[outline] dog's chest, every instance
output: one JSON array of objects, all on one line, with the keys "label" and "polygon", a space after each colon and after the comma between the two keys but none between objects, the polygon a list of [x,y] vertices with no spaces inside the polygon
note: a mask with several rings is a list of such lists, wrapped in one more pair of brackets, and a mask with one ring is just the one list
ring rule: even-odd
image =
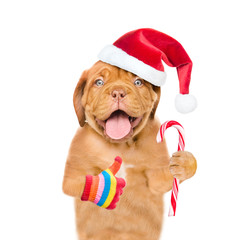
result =
[{"label": "dog's chest", "polygon": [[134,165],[130,164],[122,163],[122,164],[119,170],[116,175],[116,177],[123,178],[125,179],[127,175],[127,169],[131,169],[135,167]]}]

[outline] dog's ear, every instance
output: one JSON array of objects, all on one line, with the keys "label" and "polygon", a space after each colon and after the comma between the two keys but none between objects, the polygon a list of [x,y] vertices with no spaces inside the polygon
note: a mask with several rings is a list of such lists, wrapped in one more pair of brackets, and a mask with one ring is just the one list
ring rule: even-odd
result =
[{"label": "dog's ear", "polygon": [[85,110],[82,104],[81,100],[84,93],[84,89],[86,84],[88,72],[88,70],[85,70],[82,75],[78,82],[74,92],[73,99],[74,106],[76,114],[77,115],[80,126],[83,127],[85,122]]},{"label": "dog's ear", "polygon": [[155,113],[160,100],[161,92],[161,88],[157,86],[152,85],[152,87],[154,91],[157,95],[157,98],[155,102],[151,113],[150,116],[151,119],[154,119]]}]

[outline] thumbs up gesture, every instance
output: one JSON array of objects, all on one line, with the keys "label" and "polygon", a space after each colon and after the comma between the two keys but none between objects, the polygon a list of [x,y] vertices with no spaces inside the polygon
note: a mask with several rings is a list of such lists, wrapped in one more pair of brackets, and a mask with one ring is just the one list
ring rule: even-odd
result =
[{"label": "thumbs up gesture", "polygon": [[126,183],[124,179],[115,177],[116,173],[118,172],[120,168],[122,163],[122,159],[117,155],[113,164],[109,168],[102,172],[97,176],[86,175],[86,181],[85,188],[83,194],[81,198],[82,201],[89,201],[93,202],[99,206],[103,208],[109,209],[113,209],[115,208],[120,196],[123,192],[123,188],[125,187]]}]

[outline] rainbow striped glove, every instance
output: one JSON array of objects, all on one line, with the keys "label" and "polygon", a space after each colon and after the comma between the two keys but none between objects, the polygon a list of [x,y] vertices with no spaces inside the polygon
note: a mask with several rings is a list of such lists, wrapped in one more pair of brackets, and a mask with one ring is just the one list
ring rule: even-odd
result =
[{"label": "rainbow striped glove", "polygon": [[99,206],[103,208],[109,209],[113,209],[115,208],[120,196],[123,192],[123,188],[125,187],[126,183],[124,179],[115,177],[115,175],[119,170],[121,166],[122,162],[121,158],[117,156],[113,164],[109,168],[102,172],[97,176],[86,175],[86,181],[85,188],[83,194],[81,198],[82,201],[89,201],[93,202]]}]

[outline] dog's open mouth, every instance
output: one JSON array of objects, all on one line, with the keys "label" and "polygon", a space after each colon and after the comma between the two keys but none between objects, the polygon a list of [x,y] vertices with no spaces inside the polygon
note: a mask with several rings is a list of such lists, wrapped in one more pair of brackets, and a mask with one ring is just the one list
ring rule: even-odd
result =
[{"label": "dog's open mouth", "polygon": [[104,132],[107,136],[111,138],[111,139],[118,140],[125,138],[129,136],[133,133],[133,129],[141,122],[143,116],[139,117],[132,117],[123,111],[119,110],[117,110],[111,114],[109,118],[104,121],[97,119],[96,120],[99,125],[104,128]]}]

